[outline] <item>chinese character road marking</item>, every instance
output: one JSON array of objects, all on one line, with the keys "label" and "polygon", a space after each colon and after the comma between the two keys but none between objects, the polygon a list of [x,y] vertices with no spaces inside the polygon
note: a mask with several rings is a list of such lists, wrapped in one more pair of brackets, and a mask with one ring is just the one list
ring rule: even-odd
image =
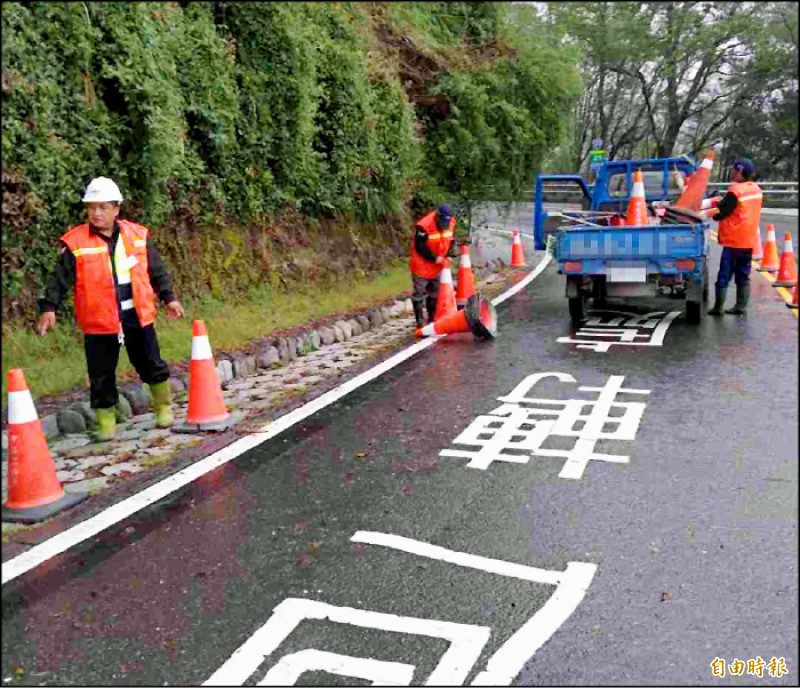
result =
[{"label": "chinese character road marking", "polygon": [[[671,322],[680,315],[680,311],[674,311],[665,315],[662,320],[657,319],[665,312],[653,312],[638,316],[622,317],[615,317],[604,323],[601,316],[591,318],[575,333],[575,337],[584,337],[584,339],[573,339],[569,337],[559,337],[557,341],[561,343],[576,343],[576,348],[592,350],[599,352],[606,352],[614,345],[639,346],[663,346],[665,336]],[[618,338],[619,341],[608,341],[598,338]],[[650,332],[639,333],[638,329],[651,330]],[[635,341],[641,338],[645,341]]]},{"label": "chinese character road marking", "polygon": [[[258,629],[203,685],[243,685],[304,619],[322,620],[374,629],[440,638],[450,640],[450,645],[426,680],[424,685],[462,685],[492,634],[490,627],[403,616],[333,605],[309,599],[287,598],[277,605],[268,621]],[[597,569],[596,565],[583,562],[569,562],[565,571],[551,571],[451,550],[424,542],[385,533],[358,531],[350,541],[381,546],[465,567],[534,582],[555,585],[556,591],[538,611],[497,649],[474,679],[472,685],[509,685],[531,657],[569,617],[584,597]],[[373,685],[410,685],[416,666],[307,649],[282,656],[257,685],[293,685],[304,672],[321,670],[342,676],[371,680]]]},{"label": "chinese character road marking", "polygon": [[[644,402],[620,402],[615,400],[619,393],[647,395],[650,390],[628,389],[622,387],[624,376],[611,376],[604,387],[578,387],[579,391],[600,393],[595,401],[579,399],[561,400],[533,398],[525,395],[542,379],[553,376],[562,382],[576,383],[575,378],[568,374],[551,372],[534,374],[526,378],[507,396],[499,398],[503,405],[491,411],[489,415],[479,416],[452,442],[478,449],[444,449],[439,456],[470,458],[467,467],[485,470],[495,461],[527,463],[531,457],[559,457],[567,459],[558,477],[580,480],[590,459],[618,463],[628,463],[629,456],[594,453],[595,444],[601,439],[634,440],[646,406]],[[542,444],[551,436],[575,438],[575,444],[571,450],[543,449]],[[622,414],[615,416],[609,415],[612,409]],[[589,414],[582,413],[585,407],[592,409]],[[543,419],[538,416],[557,417]]]}]

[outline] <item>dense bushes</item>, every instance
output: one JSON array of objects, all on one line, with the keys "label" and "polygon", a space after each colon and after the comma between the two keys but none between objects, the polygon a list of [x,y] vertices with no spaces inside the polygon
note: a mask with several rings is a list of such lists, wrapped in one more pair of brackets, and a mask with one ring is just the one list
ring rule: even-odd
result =
[{"label": "dense bushes", "polygon": [[[545,146],[559,138],[558,111],[572,96],[573,64],[560,64],[557,76],[534,57],[534,46],[514,45],[513,28],[503,22],[503,5],[491,3],[354,3],[120,2],[108,3],[10,2],[2,4],[3,314],[17,318],[32,316],[34,299],[55,256],[55,241],[65,228],[82,220],[81,191],[92,176],[111,175],[127,195],[122,214],[150,225],[175,273],[181,295],[240,294],[270,271],[287,271],[299,250],[336,246],[351,269],[374,269],[376,255],[405,250],[408,211],[455,195],[464,197],[490,178],[498,185],[529,181]],[[303,269],[319,277],[330,276],[307,256]]]}]

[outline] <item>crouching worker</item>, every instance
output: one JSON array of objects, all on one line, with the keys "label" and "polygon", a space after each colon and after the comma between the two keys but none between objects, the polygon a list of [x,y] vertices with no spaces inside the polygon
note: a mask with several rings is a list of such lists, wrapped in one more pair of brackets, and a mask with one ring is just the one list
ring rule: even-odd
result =
[{"label": "crouching worker", "polygon": [[452,246],[454,233],[457,222],[453,216],[449,204],[442,204],[437,210],[426,215],[417,222],[414,235],[411,241],[409,267],[412,274],[413,286],[412,302],[415,318],[415,325],[418,329],[424,326],[423,313],[423,303],[427,310],[429,322],[433,322],[438,294],[440,273],[446,264],[447,256]]},{"label": "crouching worker", "polygon": [[43,296],[39,301],[40,316],[37,326],[38,335],[43,336],[56,324],[56,313],[70,287],[74,287],[75,317],[84,334],[84,345],[90,384],[90,406],[95,410],[97,422],[96,439],[101,442],[113,438],[116,431],[116,406],[118,399],[116,372],[121,344],[125,344],[130,361],[143,382],[150,385],[158,427],[169,427],[174,423],[168,367],[161,357],[153,324],[156,317],[156,294],[165,305],[169,317],[180,318],[186,315],[182,306],[176,299],[165,264],[153,244],[147,227],[118,218],[122,196],[117,184],[109,178],[99,177],[91,181],[82,200],[86,206],[88,223],[73,227],[60,238],[60,254]]}]

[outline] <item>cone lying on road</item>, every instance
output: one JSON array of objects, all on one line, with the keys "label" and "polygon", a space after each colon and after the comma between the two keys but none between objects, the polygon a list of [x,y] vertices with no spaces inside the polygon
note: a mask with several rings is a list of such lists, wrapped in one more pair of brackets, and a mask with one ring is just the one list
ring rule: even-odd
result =
[{"label": "cone lying on road", "polygon": [[626,220],[626,225],[631,226],[644,226],[648,225],[648,216],[646,204],[643,177],[641,170],[635,170],[633,174],[633,186],[628,206]]},{"label": "cone lying on road", "polygon": [[461,256],[457,277],[456,302],[458,309],[463,309],[469,297],[476,294],[475,281],[474,275],[472,270],[469,246],[463,244],[460,248]]},{"label": "cone lying on road", "polygon": [[677,207],[688,209],[696,212],[701,210],[703,202],[713,166],[714,158],[714,153],[713,149],[709,149],[699,167],[688,179],[684,191],[680,197],[673,205]]},{"label": "cone lying on road", "polygon": [[775,273],[779,271],[779,265],[778,252],[774,225],[768,223],[767,228],[767,240],[763,247],[763,256],[758,271]]},{"label": "cone lying on road", "polygon": [[242,415],[229,412],[223,399],[221,385],[215,365],[206,327],[203,320],[195,320],[192,325],[193,331],[187,415],[184,423],[173,429],[177,432],[189,433],[212,430],[217,431],[229,428],[242,420]]},{"label": "cone lying on road", "polygon": [[466,332],[472,332],[477,339],[486,340],[494,338],[497,328],[496,312],[491,302],[484,299],[479,295],[473,295],[468,299],[464,309],[459,310],[416,331],[417,338]]},{"label": "cone lying on road", "polygon": [[510,263],[511,267],[525,267],[526,265],[524,254],[519,231],[515,229],[513,234],[511,258],[511,262]]},{"label": "cone lying on road", "polygon": [[8,389],[8,498],[2,508],[2,521],[31,523],[43,520],[87,498],[87,493],[66,493],[56,475],[55,466],[22,369],[10,369],[7,376]]},{"label": "cone lying on road", "polygon": [[793,251],[792,236],[790,232],[784,233],[784,248],[781,254],[779,268],[776,280],[773,284],[774,287],[788,287],[793,286],[796,282],[798,277],[796,259]]},{"label": "cone lying on road", "polygon": [[793,292],[793,297],[791,302],[786,304],[788,308],[794,309],[798,309],[798,284],[796,280]]},{"label": "cone lying on road", "polygon": [[439,284],[439,289],[437,299],[436,310],[434,316],[434,321],[438,320],[456,311],[457,309],[455,291],[451,272],[448,261],[440,273]]}]

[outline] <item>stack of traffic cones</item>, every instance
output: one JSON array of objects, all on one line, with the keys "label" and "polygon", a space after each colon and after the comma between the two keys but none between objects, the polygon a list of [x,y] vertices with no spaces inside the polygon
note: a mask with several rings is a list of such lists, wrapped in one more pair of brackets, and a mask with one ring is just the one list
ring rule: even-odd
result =
[{"label": "stack of traffic cones", "polygon": [[644,226],[648,225],[648,216],[645,195],[643,177],[641,170],[635,170],[633,174],[633,186],[628,206],[626,220],[626,225],[631,226]]},{"label": "stack of traffic cones", "polygon": [[229,412],[223,399],[221,385],[215,365],[206,327],[203,320],[194,320],[192,326],[193,331],[187,416],[184,423],[174,428],[175,432],[189,433],[212,430],[221,431],[233,426],[242,420],[242,414]]},{"label": "stack of traffic cones", "polygon": [[511,260],[510,267],[525,267],[526,265],[523,248],[522,246],[519,229],[515,229],[513,233]]},{"label": "stack of traffic cones", "polygon": [[66,493],[57,477],[55,466],[22,369],[10,369],[7,376],[8,388],[8,498],[2,508],[2,521],[31,523],[43,520],[87,498],[87,493]]},{"label": "stack of traffic cones", "polygon": [[768,223],[767,228],[767,240],[763,247],[763,256],[758,271],[774,273],[778,272],[779,268],[779,262],[777,245],[774,225]]},{"label": "stack of traffic cones", "polygon": [[459,267],[457,275],[456,303],[458,309],[463,309],[469,297],[476,293],[475,280],[471,264],[471,260],[469,250],[469,246],[463,244],[460,248],[461,255]]},{"label": "stack of traffic cones", "polygon": [[686,186],[681,196],[673,205],[676,207],[687,209],[696,212],[701,211],[714,160],[714,153],[713,149],[709,149],[699,167],[690,177],[687,181]]},{"label": "stack of traffic cones", "polygon": [[483,340],[494,338],[497,330],[497,323],[496,312],[491,302],[476,294],[468,298],[464,310],[459,310],[416,331],[415,336],[419,338],[431,336],[439,336],[464,332],[472,332],[475,338]]},{"label": "stack of traffic cones", "polygon": [[790,232],[785,232],[784,237],[784,248],[781,254],[779,268],[776,280],[773,284],[774,287],[788,287],[792,286],[796,283],[798,278],[796,260],[793,250],[792,237]]},{"label": "stack of traffic cones", "polygon": [[453,283],[452,274],[449,265],[449,261],[447,261],[440,274],[439,283],[439,289],[437,299],[436,309],[434,317],[434,322],[456,311],[457,310],[455,289]]}]

